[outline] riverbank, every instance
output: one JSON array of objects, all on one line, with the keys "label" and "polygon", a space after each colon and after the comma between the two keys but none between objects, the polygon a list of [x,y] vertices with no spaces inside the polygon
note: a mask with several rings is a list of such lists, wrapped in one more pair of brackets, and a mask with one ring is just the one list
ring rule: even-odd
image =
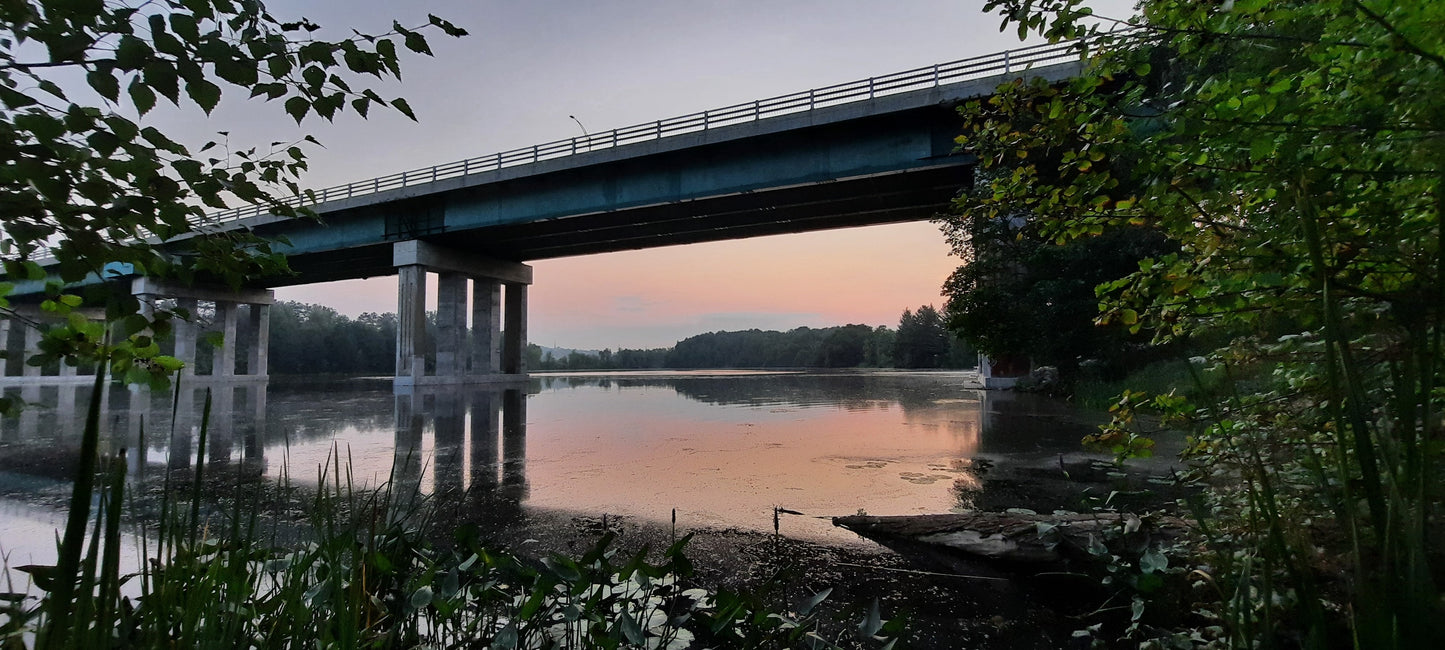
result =
[{"label": "riverbank", "polygon": [[[579,558],[606,533],[613,533],[618,553],[631,554],[645,547],[659,553],[680,536],[693,535],[686,552],[696,571],[686,580],[694,586],[751,594],[777,611],[788,611],[820,591],[833,590],[820,608],[828,637],[848,640],[876,598],[884,618],[904,617],[911,647],[1022,650],[1067,647],[1073,631],[1086,625],[1072,616],[1096,607],[1103,597],[1096,585],[1050,579],[957,558],[945,563],[920,555],[901,555],[860,538],[856,543],[822,543],[787,537],[805,515],[780,514],[781,536],[755,530],[670,525],[628,516],[519,506],[504,488],[468,494],[437,495],[430,536],[439,544],[449,543],[458,525],[474,525],[488,544],[536,561],[553,554]],[[962,504],[981,509],[1029,508],[1039,512],[1078,508],[1090,499],[1125,493],[1154,507],[1165,507],[1179,495],[1149,481],[1162,478],[1138,473],[1127,477],[1130,490],[1093,457],[1081,454],[1022,461],[972,460],[953,486]],[[7,495],[47,510],[61,510],[68,485],[58,482],[43,487],[20,485]],[[242,485],[279,497],[262,482],[248,481],[220,470],[209,477],[206,493],[229,500],[228,491]],[[274,501],[267,511],[295,513],[293,522],[302,526],[302,508],[274,509],[282,503]]]},{"label": "riverbank", "polygon": [[[656,551],[667,548],[675,538],[691,534],[686,554],[696,569],[690,580],[701,587],[754,594],[785,611],[822,590],[833,590],[821,606],[830,622],[825,628],[842,639],[863,619],[875,598],[885,618],[906,618],[910,648],[1001,650],[1038,650],[1070,647],[1074,631],[1089,625],[1077,616],[1096,609],[1108,594],[1076,573],[1039,576],[1028,568],[1010,568],[958,558],[941,559],[923,554],[903,555],[861,538],[854,544],[822,543],[787,537],[787,531],[800,515],[780,514],[779,535],[751,530],[667,525],[631,517],[533,508],[508,510],[508,504],[479,499],[444,514],[444,519],[473,521],[483,527],[492,542],[529,558],[557,554],[576,557],[587,551],[605,532],[615,534],[614,547],[627,554],[646,547]],[[989,510],[1024,508],[1044,513],[1101,503],[1110,497],[1134,509],[1179,512],[1174,502],[1188,491],[1169,484],[1167,468],[1135,469],[1120,477],[1111,466],[1094,456],[1082,453],[1027,461],[975,461],[955,487],[962,504]]]}]

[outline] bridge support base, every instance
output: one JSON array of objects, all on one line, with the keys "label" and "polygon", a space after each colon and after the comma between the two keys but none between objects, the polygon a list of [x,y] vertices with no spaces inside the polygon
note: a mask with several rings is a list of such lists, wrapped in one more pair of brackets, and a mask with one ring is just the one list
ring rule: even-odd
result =
[{"label": "bridge support base", "polygon": [[[392,257],[398,272],[398,321],[395,384],[400,385],[487,383],[525,380],[527,287],[532,282],[532,269],[524,264],[492,259],[417,240],[395,243]],[[428,360],[426,306],[428,272],[437,272],[436,338],[433,357]],[[468,311],[468,293],[472,302]]]}]

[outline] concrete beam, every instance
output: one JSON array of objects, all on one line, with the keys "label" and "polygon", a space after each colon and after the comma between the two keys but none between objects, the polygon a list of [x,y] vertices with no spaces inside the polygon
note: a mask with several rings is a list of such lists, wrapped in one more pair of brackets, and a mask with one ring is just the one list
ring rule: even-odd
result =
[{"label": "concrete beam", "polygon": [[532,268],[524,264],[491,258],[441,246],[418,240],[396,242],[393,246],[393,265],[397,267],[424,266],[429,270],[437,272],[450,271],[473,277],[491,278],[510,284],[528,285],[533,282]]},{"label": "concrete beam", "polygon": [[226,302],[269,305],[274,303],[274,292],[262,289],[243,289],[239,291],[233,291],[226,287],[201,285],[197,286],[189,286],[173,283],[161,282],[151,278],[142,277],[131,280],[131,294],[138,296],[150,296],[156,298],[183,298],[221,303]]}]

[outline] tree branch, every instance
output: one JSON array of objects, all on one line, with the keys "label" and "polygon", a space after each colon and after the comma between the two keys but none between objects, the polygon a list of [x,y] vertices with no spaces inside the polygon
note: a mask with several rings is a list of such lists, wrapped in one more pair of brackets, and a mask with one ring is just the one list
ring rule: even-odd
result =
[{"label": "tree branch", "polygon": [[1410,40],[1394,25],[1364,4],[1361,0],[1352,0],[1352,4],[1358,12],[1363,14],[1382,28],[1404,45],[1407,50],[1445,70],[1445,57],[1427,51]]}]

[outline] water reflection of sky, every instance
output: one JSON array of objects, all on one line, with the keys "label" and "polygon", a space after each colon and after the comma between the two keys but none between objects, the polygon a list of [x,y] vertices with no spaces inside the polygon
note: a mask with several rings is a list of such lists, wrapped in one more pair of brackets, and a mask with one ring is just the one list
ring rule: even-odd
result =
[{"label": "water reflection of sky", "polygon": [[[523,391],[450,387],[395,394],[388,381],[324,383],[288,382],[213,388],[208,462],[232,464],[269,478],[314,483],[319,467],[342,457],[356,484],[374,485],[391,477],[447,499],[464,490],[494,492],[530,508],[619,515],[665,523],[675,507],[680,526],[771,530],[774,505],[821,518],[863,510],[873,514],[944,512],[956,506],[953,482],[973,480],[963,469],[977,455],[1048,455],[1076,447],[1081,430],[1060,407],[1024,396],[977,391],[971,374],[940,372],[759,373],[735,372],[641,373],[536,376]],[[205,392],[199,388],[182,392],[182,400],[115,389],[107,397],[104,439],[108,448],[135,447],[145,429],[146,463],[133,463],[133,474],[192,464]],[[77,407],[85,402],[84,394],[52,388],[25,397],[46,405],[0,427],[0,472],[55,472],[55,460],[78,444]],[[796,536],[846,543],[853,535],[834,531],[828,520],[794,516],[784,519],[783,531]]]}]

